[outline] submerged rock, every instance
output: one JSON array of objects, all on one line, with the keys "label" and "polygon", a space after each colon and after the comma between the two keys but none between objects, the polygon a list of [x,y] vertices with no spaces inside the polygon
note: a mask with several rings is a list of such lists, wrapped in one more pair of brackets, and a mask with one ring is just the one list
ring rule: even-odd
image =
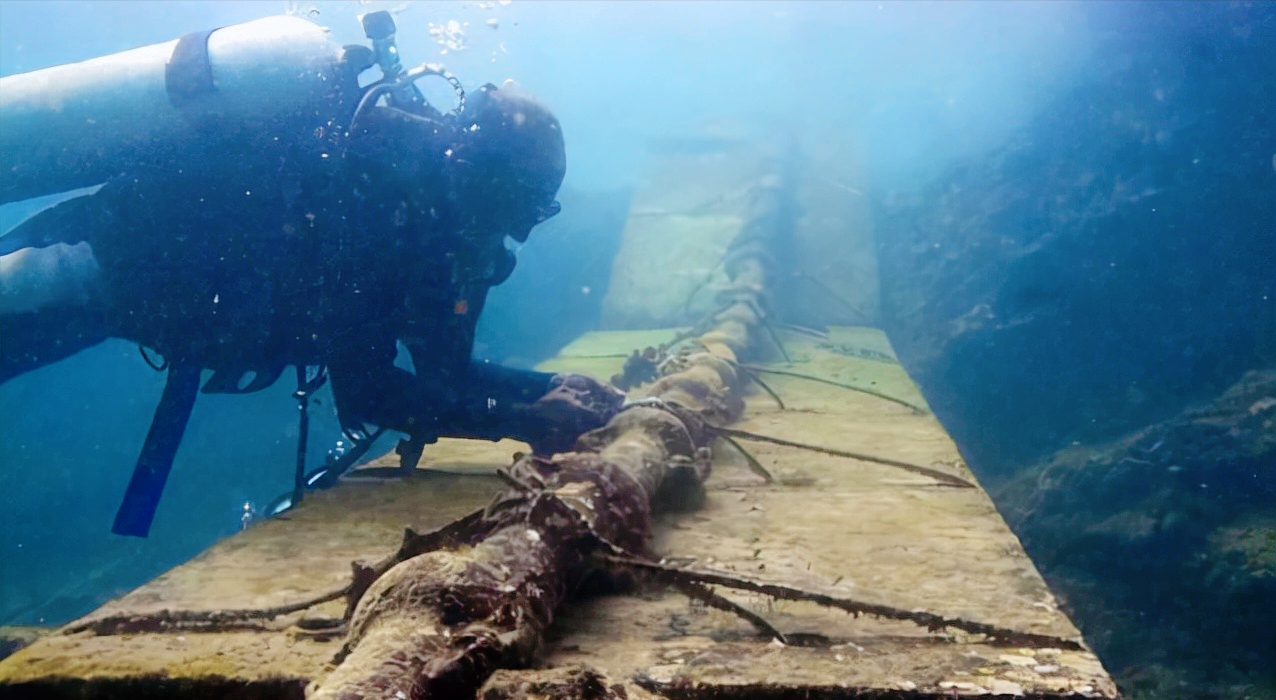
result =
[{"label": "submerged rock", "polygon": [[1032,557],[1128,693],[1153,696],[1177,690],[1180,682],[1222,697],[1242,697],[1271,692],[1270,659],[1276,657],[1276,612],[1269,603],[1276,598],[1276,407],[1263,399],[1276,394],[1276,370],[1250,372],[1218,398],[1105,445],[1086,448],[1074,445],[1018,474],[994,496]]}]

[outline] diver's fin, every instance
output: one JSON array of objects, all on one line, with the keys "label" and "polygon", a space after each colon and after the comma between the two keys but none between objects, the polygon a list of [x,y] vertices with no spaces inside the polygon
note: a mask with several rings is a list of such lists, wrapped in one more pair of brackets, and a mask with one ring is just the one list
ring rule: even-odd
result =
[{"label": "diver's fin", "polygon": [[169,369],[167,381],[131,479],[116,516],[112,529],[115,534],[139,537],[147,536],[195,401],[199,387],[200,369],[197,364],[174,360]]}]

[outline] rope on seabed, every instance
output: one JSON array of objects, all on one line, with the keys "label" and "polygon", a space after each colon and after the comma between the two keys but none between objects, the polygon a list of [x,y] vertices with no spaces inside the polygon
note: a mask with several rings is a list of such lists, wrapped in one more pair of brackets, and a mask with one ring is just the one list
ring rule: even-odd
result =
[{"label": "rope on seabed", "polygon": [[763,478],[767,484],[774,483],[775,480],[772,474],[746,449],[736,440],[733,437],[719,431],[718,437],[729,444],[741,454],[745,459],[751,471]]},{"label": "rope on seabed", "polygon": [[929,477],[945,485],[960,488],[976,488],[974,484],[960,477],[935,469],[893,459],[804,443],[741,430],[711,425],[718,435],[773,444],[818,452],[835,456],[887,465]]},{"label": "rope on seabed", "polygon": [[934,631],[950,628],[987,636],[990,642],[1000,645],[1081,651],[1086,648],[1076,640],[1057,636],[1025,632],[961,618],[951,618],[922,610],[907,610],[890,606],[853,600],[805,590],[781,584],[753,580],[734,573],[687,569],[633,557],[603,554],[603,560],[616,565],[650,572],[667,580],[720,586],[753,592],[779,599],[813,602],[818,605],[839,609],[856,616],[863,614],[894,620],[909,621]]},{"label": "rope on seabed", "polygon": [[485,509],[479,509],[431,531],[422,534],[406,528],[399,550],[370,566],[355,565],[351,583],[301,601],[267,608],[208,610],[201,611],[163,610],[153,613],[123,614],[94,619],[67,627],[62,632],[68,634],[90,631],[99,636],[144,632],[169,633],[188,631],[214,632],[241,629],[265,629],[264,621],[306,610],[318,605],[347,597],[347,608],[341,620],[333,620],[333,629],[350,620],[358,600],[373,582],[396,564],[415,556],[484,535],[480,525]]},{"label": "rope on seabed", "polygon": [[870,395],[908,408],[918,414],[925,414],[928,412],[923,408],[893,396],[875,390],[842,383],[816,376],[784,370],[773,369],[756,365],[738,364],[742,368],[749,371],[804,379]]},{"label": "rope on seabed", "polygon": [[742,366],[738,365],[741,368],[746,377],[765,391],[777,404],[781,410],[786,410],[786,406],[784,402],[777,392],[760,378],[757,372],[748,369]]}]

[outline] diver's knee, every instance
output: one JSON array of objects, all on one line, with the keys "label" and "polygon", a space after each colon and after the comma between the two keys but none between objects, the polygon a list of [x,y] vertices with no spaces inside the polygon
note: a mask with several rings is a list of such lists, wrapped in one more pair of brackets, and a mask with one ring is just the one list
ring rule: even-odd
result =
[{"label": "diver's knee", "polygon": [[109,337],[108,329],[95,312],[84,308],[64,307],[58,309],[12,314],[0,314],[0,385],[14,377],[59,361],[104,341]]},{"label": "diver's knee", "polygon": [[60,243],[38,248],[24,248],[0,257],[0,314],[24,313],[57,306],[86,307],[101,291],[101,270],[90,246],[86,241],[74,244]]}]

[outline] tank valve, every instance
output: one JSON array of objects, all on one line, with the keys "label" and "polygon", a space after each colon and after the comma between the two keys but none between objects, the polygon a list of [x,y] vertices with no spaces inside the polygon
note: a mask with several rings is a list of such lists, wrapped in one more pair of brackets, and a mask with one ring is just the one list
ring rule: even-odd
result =
[{"label": "tank valve", "polygon": [[361,16],[361,21],[367,38],[371,40],[377,63],[383,74],[383,82],[394,86],[390,91],[390,98],[401,106],[422,103],[425,99],[412,82],[399,80],[405,72],[395,41],[397,27],[391,13],[387,11],[374,11]]}]

